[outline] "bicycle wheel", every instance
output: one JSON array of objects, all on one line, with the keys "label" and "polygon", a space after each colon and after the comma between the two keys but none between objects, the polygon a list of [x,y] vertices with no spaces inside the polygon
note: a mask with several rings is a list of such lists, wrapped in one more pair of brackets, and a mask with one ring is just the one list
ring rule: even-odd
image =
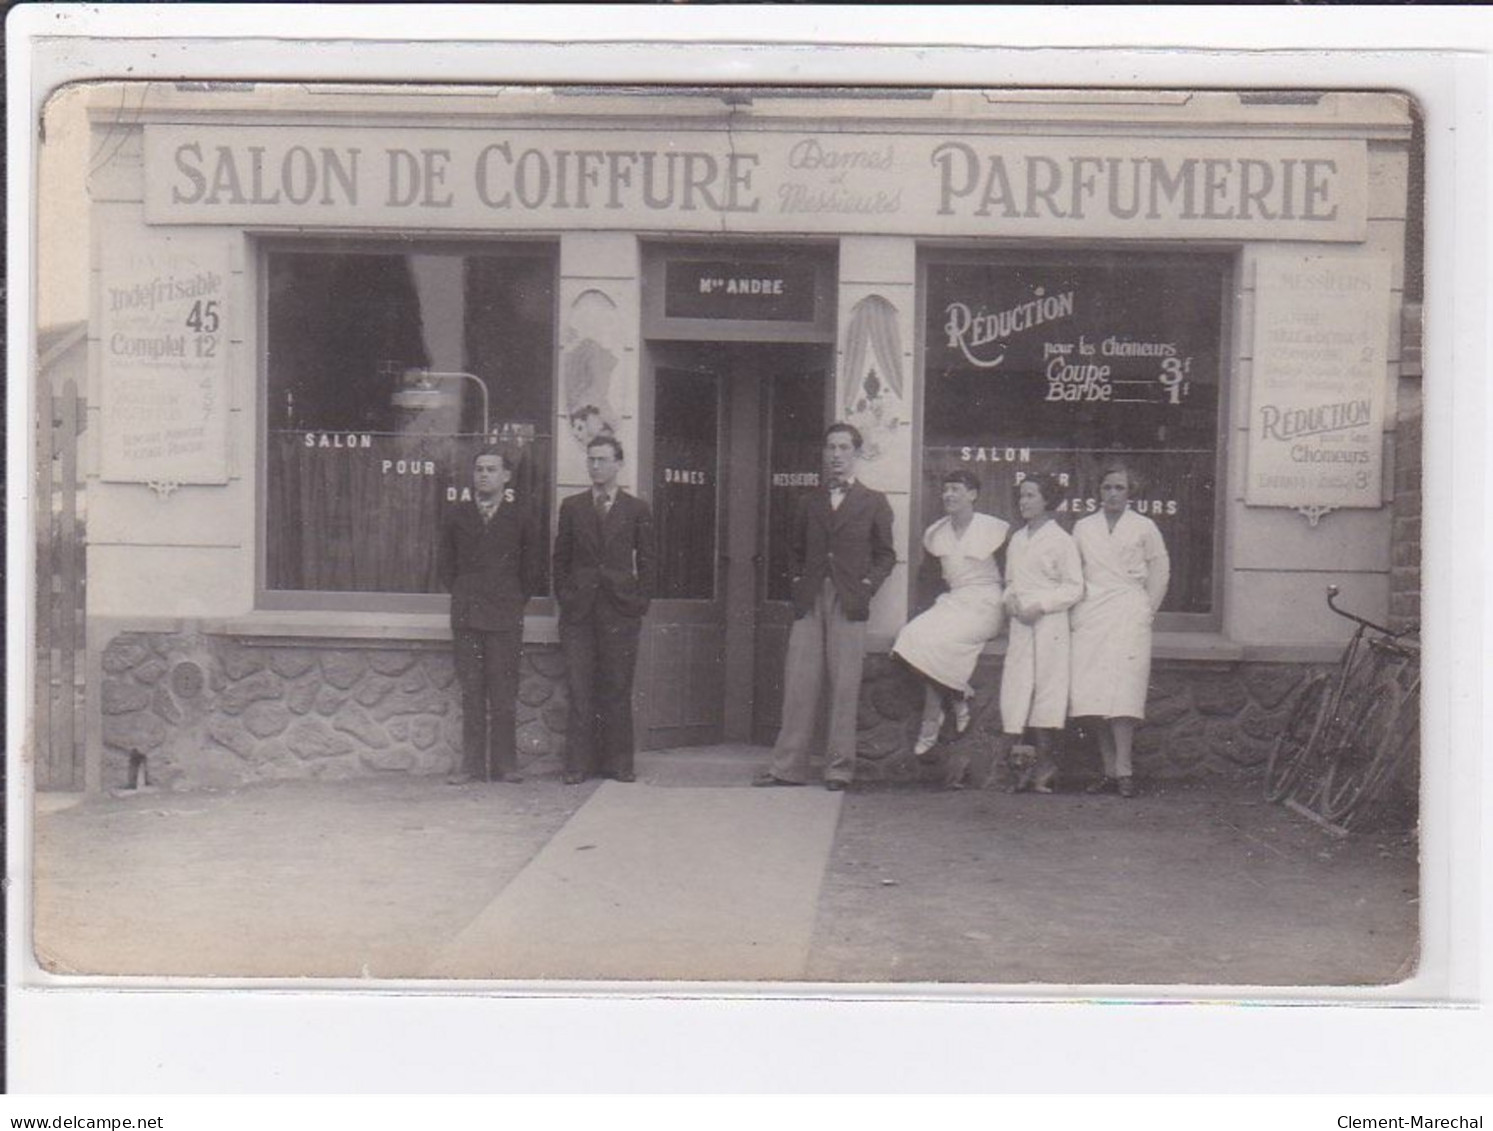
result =
[{"label": "bicycle wheel", "polygon": [[[1418,772],[1420,718],[1419,679],[1415,678],[1409,688],[1400,692],[1397,712],[1381,745],[1381,752],[1370,767],[1358,795],[1342,812],[1338,820],[1345,827],[1354,829],[1387,817],[1394,819],[1397,808],[1402,819],[1405,806],[1393,804],[1392,788],[1405,780],[1407,768],[1414,762]],[[1419,790],[1417,785],[1408,785],[1411,797]],[[1414,824],[1413,814],[1408,823]]]},{"label": "bicycle wheel", "polygon": [[1323,750],[1327,768],[1321,786],[1317,808],[1322,817],[1329,821],[1342,824],[1356,808],[1371,797],[1373,788],[1384,778],[1387,767],[1399,759],[1396,727],[1402,700],[1402,688],[1392,680],[1385,680],[1378,686],[1373,700],[1354,726],[1345,731],[1342,739]]},{"label": "bicycle wheel", "polygon": [[1281,801],[1290,793],[1299,780],[1306,765],[1310,761],[1327,713],[1332,682],[1328,675],[1320,674],[1310,678],[1301,692],[1284,729],[1273,746],[1267,761],[1264,782],[1264,798],[1271,802]]},{"label": "bicycle wheel", "polygon": [[1403,661],[1399,655],[1381,641],[1370,639],[1359,652],[1345,678],[1332,723],[1340,741],[1346,741],[1381,696],[1382,685],[1399,671]]}]

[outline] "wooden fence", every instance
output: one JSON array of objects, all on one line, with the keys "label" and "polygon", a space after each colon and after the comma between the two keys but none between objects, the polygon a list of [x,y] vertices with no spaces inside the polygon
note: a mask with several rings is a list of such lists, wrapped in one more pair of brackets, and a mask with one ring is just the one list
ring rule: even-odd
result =
[{"label": "wooden fence", "polygon": [[85,404],[70,378],[59,392],[41,389],[37,426],[37,463],[34,501],[37,545],[36,600],[36,663],[33,745],[36,788],[43,790],[80,790],[84,788],[85,712],[85,517],[78,473],[79,438],[86,425]]}]

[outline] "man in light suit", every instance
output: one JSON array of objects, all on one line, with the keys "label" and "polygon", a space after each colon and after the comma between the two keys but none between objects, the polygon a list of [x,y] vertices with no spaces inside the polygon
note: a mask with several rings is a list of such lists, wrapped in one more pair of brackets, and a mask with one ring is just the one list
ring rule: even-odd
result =
[{"label": "man in light suit", "polygon": [[450,612],[455,664],[463,709],[463,753],[461,762],[447,780],[455,786],[474,781],[520,782],[516,754],[516,703],[524,610],[528,597],[537,592],[542,545],[528,511],[513,499],[507,487],[513,470],[508,455],[490,447],[479,452],[473,459],[474,500],[454,507],[444,523],[439,556],[440,576],[451,595]]},{"label": "man in light suit", "polygon": [[635,781],[632,693],[641,625],[655,585],[656,563],[652,514],[647,503],[617,487],[624,456],[622,444],[612,436],[597,436],[586,445],[587,465],[593,488],[562,501],[553,559],[553,577],[560,608],[560,636],[567,667],[570,698],[564,781],[574,785],[597,773],[624,782]]},{"label": "man in light suit", "polygon": [[769,768],[753,779],[757,786],[804,785],[808,780],[810,748],[821,707],[821,689],[828,676],[829,690],[825,784],[829,790],[843,790],[853,778],[857,713],[870,600],[896,565],[892,510],[884,495],[858,482],[855,473],[863,440],[855,426],[838,422],[826,430],[824,452],[825,482],[805,498],[795,518],[789,556],[795,619],[789,638],[784,684],[782,723]]}]

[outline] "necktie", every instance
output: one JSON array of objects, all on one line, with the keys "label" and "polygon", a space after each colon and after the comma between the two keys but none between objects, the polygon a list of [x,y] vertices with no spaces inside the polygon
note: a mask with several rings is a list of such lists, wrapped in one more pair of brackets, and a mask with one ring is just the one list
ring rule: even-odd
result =
[{"label": "necktie", "polygon": [[595,506],[599,518],[604,519],[609,511],[610,501],[607,493],[598,493],[595,497]]}]

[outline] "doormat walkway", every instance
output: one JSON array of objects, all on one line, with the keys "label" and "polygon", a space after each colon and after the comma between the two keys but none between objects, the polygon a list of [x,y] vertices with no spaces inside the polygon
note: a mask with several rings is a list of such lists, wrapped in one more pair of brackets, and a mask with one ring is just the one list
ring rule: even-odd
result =
[{"label": "doormat walkway", "polygon": [[666,788],[606,782],[491,904],[444,949],[429,972],[432,977],[516,980],[789,981],[804,978],[818,899],[840,810],[841,796],[818,789]]}]

